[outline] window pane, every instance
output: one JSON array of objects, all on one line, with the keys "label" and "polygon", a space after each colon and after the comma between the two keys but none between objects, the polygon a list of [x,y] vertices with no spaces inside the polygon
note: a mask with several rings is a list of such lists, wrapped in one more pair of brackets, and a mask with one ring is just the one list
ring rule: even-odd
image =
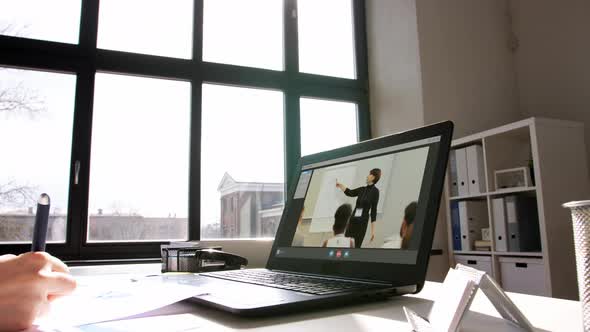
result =
[{"label": "window pane", "polygon": [[255,0],[251,1],[235,0],[204,0],[203,60],[205,61],[277,70],[283,70],[283,58],[282,54],[283,44],[283,1],[273,0]]},{"label": "window pane", "polygon": [[190,84],[186,82],[106,74],[97,74],[95,86],[90,177],[88,241],[134,241],[188,239],[188,198],[190,122]]},{"label": "window pane", "polygon": [[3,0],[0,4],[0,34],[4,35],[59,42],[69,43],[74,44],[78,44],[81,6],[81,0],[54,0],[50,1],[28,0]]},{"label": "window pane", "polygon": [[302,156],[324,151],[352,144],[358,142],[357,125],[357,108],[355,103],[305,98],[300,98],[301,140],[301,152]]},{"label": "window pane", "polygon": [[101,0],[100,4],[98,34],[97,47],[104,49],[146,54],[190,59],[192,55],[193,0],[155,1],[133,0]]},{"label": "window pane", "polygon": [[301,72],[354,79],[356,77],[355,68],[353,22],[352,2],[340,0],[298,0],[298,25],[299,47],[299,68]]},{"label": "window pane", "polygon": [[238,238],[273,237],[281,217],[284,201],[283,195],[284,189],[283,98],[282,92],[205,84],[203,88],[202,99],[201,194],[201,238]]},{"label": "window pane", "polygon": [[44,192],[50,196],[51,202],[48,235],[47,240],[53,242],[65,242],[70,173],[71,146],[76,79],[75,75],[0,68],[0,148],[3,157],[0,163],[0,242],[31,242],[36,209],[36,202],[40,194]]}]

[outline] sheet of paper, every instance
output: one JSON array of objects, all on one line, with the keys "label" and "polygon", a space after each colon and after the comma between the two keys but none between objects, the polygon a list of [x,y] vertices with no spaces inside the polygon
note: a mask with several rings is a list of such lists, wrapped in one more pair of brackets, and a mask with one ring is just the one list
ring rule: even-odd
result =
[{"label": "sheet of paper", "polygon": [[36,320],[35,324],[39,330],[58,330],[62,328],[82,325],[119,319],[139,314],[157,309],[202,293],[203,291],[200,287],[177,283],[175,278],[158,275],[147,277],[143,276],[118,275],[114,276],[77,277],[78,287],[72,295],[59,298],[53,302],[49,314]]}]

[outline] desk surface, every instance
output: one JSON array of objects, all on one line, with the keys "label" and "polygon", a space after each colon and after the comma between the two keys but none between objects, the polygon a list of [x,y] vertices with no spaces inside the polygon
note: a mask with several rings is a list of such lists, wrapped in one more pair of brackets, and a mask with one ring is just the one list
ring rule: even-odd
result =
[{"label": "desk surface", "polygon": [[[215,310],[199,306],[186,301],[177,303],[152,312],[135,317],[156,323],[160,319],[177,324],[184,331],[245,331],[249,330],[264,331],[312,331],[325,330],[342,332],[351,331],[410,331],[401,306],[407,306],[419,313],[427,315],[440,288],[440,283],[427,282],[423,290],[415,295],[398,297],[385,301],[356,305],[351,305],[333,309],[262,318],[242,318]],[[507,293],[510,297],[536,328],[540,331],[582,331],[581,306],[579,302],[513,293]],[[466,318],[462,331],[519,331],[501,320],[492,305],[480,291],[476,296],[471,307],[471,311]],[[120,266],[77,267],[71,268],[73,275],[89,275],[121,273],[153,273],[159,269],[159,265],[149,264],[150,265]],[[87,331],[99,331],[94,328]],[[176,331],[173,327],[170,331]]]}]

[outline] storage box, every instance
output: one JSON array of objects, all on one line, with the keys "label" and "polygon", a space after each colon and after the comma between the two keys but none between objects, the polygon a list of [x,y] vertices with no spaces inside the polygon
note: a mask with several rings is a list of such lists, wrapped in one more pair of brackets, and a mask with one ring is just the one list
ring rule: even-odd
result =
[{"label": "storage box", "polygon": [[493,276],[492,271],[491,256],[463,255],[455,255],[455,259],[456,263],[460,264],[486,272],[488,275]]},{"label": "storage box", "polygon": [[198,252],[205,249],[223,250],[221,247],[202,247],[198,241],[189,241],[187,242],[172,242],[169,244],[165,244],[161,245],[161,251],[162,265],[161,272],[199,272]]},{"label": "storage box", "polygon": [[501,279],[501,283],[504,290],[514,292],[536,295],[549,296],[546,285],[545,278],[545,266],[542,258],[537,258],[503,257],[499,257]]},{"label": "storage box", "polygon": [[518,168],[499,170],[494,171],[495,187],[496,190],[511,188],[527,187],[531,186],[531,179],[530,172],[528,167],[518,167]]}]

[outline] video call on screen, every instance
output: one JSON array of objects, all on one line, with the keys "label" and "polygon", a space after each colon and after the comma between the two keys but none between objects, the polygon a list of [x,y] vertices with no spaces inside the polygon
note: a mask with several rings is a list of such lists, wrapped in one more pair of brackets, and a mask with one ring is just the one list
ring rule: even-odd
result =
[{"label": "video call on screen", "polygon": [[408,249],[413,233],[416,210],[420,206],[419,197],[429,150],[428,146],[329,166],[306,170],[301,173],[293,199],[303,201],[291,247]]}]

